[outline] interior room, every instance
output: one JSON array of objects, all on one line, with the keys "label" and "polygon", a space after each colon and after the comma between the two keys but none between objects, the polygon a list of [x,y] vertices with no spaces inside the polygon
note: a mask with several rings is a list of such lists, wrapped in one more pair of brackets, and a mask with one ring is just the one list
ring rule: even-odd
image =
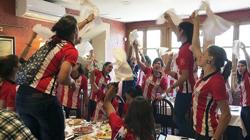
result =
[{"label": "interior room", "polygon": [[[250,31],[250,0],[244,0],[125,0],[0,0],[0,139],[26,139],[105,140],[177,140],[181,139],[234,140],[250,140],[250,39],[248,35]],[[23,134],[5,131],[11,124],[2,125],[7,119],[6,115],[17,121],[22,127]],[[138,104],[146,101],[142,106]],[[54,108],[46,105],[52,104]],[[144,120],[139,118],[145,116]],[[146,108],[148,103],[150,107]]]}]

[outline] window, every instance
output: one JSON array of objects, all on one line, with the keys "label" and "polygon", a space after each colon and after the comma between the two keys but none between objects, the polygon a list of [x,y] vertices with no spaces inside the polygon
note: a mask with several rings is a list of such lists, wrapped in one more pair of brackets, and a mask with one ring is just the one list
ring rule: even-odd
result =
[{"label": "window", "polygon": [[161,40],[161,31],[159,30],[147,30],[146,33],[147,37],[146,38],[146,44],[147,42],[146,47],[147,45],[146,52],[148,53],[146,53],[150,58],[152,61],[156,58],[159,57],[158,50],[159,46],[160,48]]},{"label": "window", "polygon": [[232,46],[233,42],[233,29],[234,31],[233,25],[231,28],[222,34],[215,37],[215,44],[222,47],[225,46]]},{"label": "window", "polygon": [[181,42],[179,42],[177,41],[177,37],[175,33],[173,31],[171,35],[172,37],[171,42],[172,42],[171,46],[173,47],[171,48],[179,48],[181,46]]},{"label": "window", "polygon": [[243,42],[244,42],[245,45],[250,46],[250,41],[249,37],[250,29],[250,24],[246,25],[240,25],[239,28],[239,40]]}]

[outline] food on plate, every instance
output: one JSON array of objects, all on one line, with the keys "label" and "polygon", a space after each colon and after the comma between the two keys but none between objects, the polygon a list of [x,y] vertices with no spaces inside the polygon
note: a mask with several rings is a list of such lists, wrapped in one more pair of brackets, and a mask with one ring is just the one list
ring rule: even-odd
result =
[{"label": "food on plate", "polygon": [[74,140],[96,140],[96,139],[92,137],[87,135],[83,135],[83,136],[78,137]]},{"label": "food on plate", "polygon": [[88,134],[93,132],[93,128],[92,125],[87,125],[89,126],[81,126],[73,129],[73,132],[77,134]]},{"label": "food on plate", "polygon": [[83,123],[83,120],[81,119],[70,119],[66,120],[66,123],[69,125],[79,125]]},{"label": "food on plate", "polygon": [[111,128],[109,124],[107,123],[106,124],[102,124],[100,127],[100,130],[107,132],[107,131],[111,131]]},{"label": "food on plate", "polygon": [[98,133],[97,131],[96,137],[99,139],[111,139],[112,131],[99,131]]}]

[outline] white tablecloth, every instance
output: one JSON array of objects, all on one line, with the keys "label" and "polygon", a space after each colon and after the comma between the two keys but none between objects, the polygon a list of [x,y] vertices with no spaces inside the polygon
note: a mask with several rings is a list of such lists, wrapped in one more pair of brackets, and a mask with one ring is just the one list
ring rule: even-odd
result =
[{"label": "white tablecloth", "polygon": [[178,136],[171,135],[167,135],[166,139],[164,140],[195,140],[191,138],[186,138]]}]

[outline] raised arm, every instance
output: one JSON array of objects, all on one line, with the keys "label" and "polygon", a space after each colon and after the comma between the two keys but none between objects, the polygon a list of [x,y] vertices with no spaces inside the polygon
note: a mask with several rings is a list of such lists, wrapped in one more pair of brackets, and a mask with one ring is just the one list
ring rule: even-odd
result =
[{"label": "raised arm", "polygon": [[139,45],[137,40],[135,40],[133,44],[133,46],[135,49],[135,51],[137,63],[140,67],[142,70],[143,72],[146,68],[146,65],[145,64],[141,62],[139,55],[138,45],[139,47]]},{"label": "raised arm", "polygon": [[32,47],[32,43],[36,37],[37,35],[38,34],[34,32],[33,31],[32,36],[24,49],[21,54],[19,58],[23,59],[26,58],[26,57],[29,52],[31,47]]},{"label": "raised arm", "polygon": [[87,24],[94,20],[95,17],[94,14],[90,14],[88,17],[79,23],[78,22],[78,27],[80,31],[86,24]]},{"label": "raised arm", "polygon": [[130,60],[131,58],[133,49],[131,45],[129,45],[129,49],[127,53],[127,60]]},{"label": "raised arm", "polygon": [[193,21],[194,27],[193,31],[192,46],[192,51],[196,59],[196,62],[199,62],[200,56],[202,55],[201,50],[199,35],[200,23],[200,21],[198,20],[200,20],[198,15],[196,15],[196,11],[195,13],[194,11],[191,17]]},{"label": "raised arm", "polygon": [[117,89],[114,85],[110,85],[109,87],[108,85],[108,88],[105,94],[106,95],[104,99],[104,108],[106,112],[108,115],[108,116],[113,112],[115,112],[115,110],[111,102],[113,97],[115,97]]},{"label": "raised arm", "polygon": [[243,52],[244,53],[247,64],[247,70],[250,74],[250,57],[246,50],[246,47],[244,43],[241,43]]},{"label": "raised arm", "polygon": [[91,89],[93,91],[97,91],[99,89],[95,82],[95,70],[93,70],[90,75],[90,79]]},{"label": "raised arm", "polygon": [[170,54],[165,54],[162,59],[165,65],[165,67],[164,72],[172,77],[176,78],[177,74],[176,72],[172,71],[171,70],[171,64],[173,60],[173,53],[168,53]]}]

